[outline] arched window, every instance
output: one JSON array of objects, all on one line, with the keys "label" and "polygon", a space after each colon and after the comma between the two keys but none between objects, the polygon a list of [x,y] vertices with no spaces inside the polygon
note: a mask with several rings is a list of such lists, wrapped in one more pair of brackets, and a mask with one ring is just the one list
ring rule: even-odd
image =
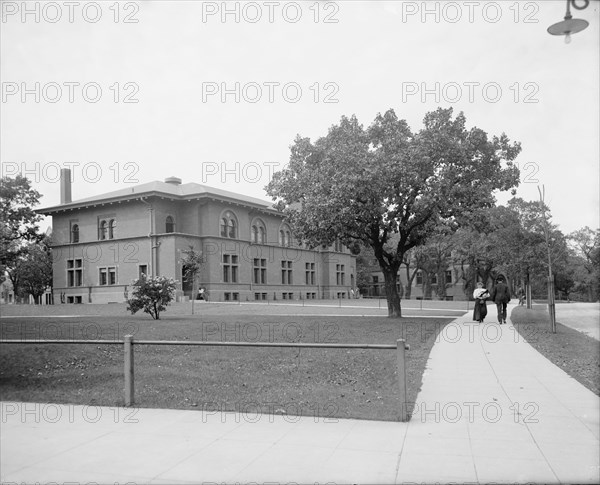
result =
[{"label": "arched window", "polygon": [[251,230],[251,239],[252,243],[263,244],[266,242],[266,230],[265,225],[263,221],[259,219],[255,219],[252,223]]},{"label": "arched window", "polygon": [[175,232],[175,222],[172,216],[167,216],[166,221],[165,233],[171,233]]},{"label": "arched window", "polygon": [[104,220],[103,219],[100,223],[99,230],[99,239],[101,240],[105,240],[107,236],[107,222]]},{"label": "arched window", "polygon": [[284,225],[280,228],[279,235],[279,243],[281,246],[288,247],[291,245],[291,231],[289,227],[290,226]]},{"label": "arched window", "polygon": [[79,242],[79,228],[78,224],[73,224],[71,230],[71,241],[72,243],[76,243]]},{"label": "arched window", "polygon": [[227,226],[228,222],[226,218],[225,217],[221,219],[221,223],[220,228],[221,228],[220,233],[221,237],[227,237]]},{"label": "arched window", "polygon": [[237,222],[235,216],[231,211],[226,211],[220,220],[220,233],[221,237],[233,238],[237,238]]},{"label": "arched window", "polygon": [[109,223],[108,232],[108,237],[109,239],[113,239],[115,237],[116,221],[115,219],[111,219]]}]

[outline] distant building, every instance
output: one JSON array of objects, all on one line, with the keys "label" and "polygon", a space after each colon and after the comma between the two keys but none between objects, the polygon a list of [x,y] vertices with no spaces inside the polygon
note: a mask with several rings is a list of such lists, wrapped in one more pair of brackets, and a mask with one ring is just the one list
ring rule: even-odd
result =
[{"label": "distant building", "polygon": [[131,291],[131,282],[142,274],[167,276],[179,281],[178,300],[192,298],[192,283],[183,280],[182,252],[191,246],[203,252],[205,262],[198,279],[198,288],[203,287],[208,299],[214,301],[283,300],[348,298],[355,285],[356,259],[341,243],[328,248],[309,249],[294,239],[291,229],[281,213],[262,200],[194,183],[183,184],[179,178],[172,177],[76,201],[71,200],[70,172],[64,169],[61,180],[61,204],[37,211],[53,218],[53,294],[55,303],[104,303],[125,301]]},{"label": "distant building", "polygon": [[[443,272],[443,277],[435,273],[426,273],[420,269],[415,272],[414,261],[412,261],[408,276],[404,263],[398,271],[397,289],[401,294],[402,298],[419,299],[441,299],[438,295],[438,286],[441,284],[445,285],[445,300],[466,300],[467,296],[464,291],[465,281],[462,277],[464,269],[457,265],[449,265]],[[384,275],[370,249],[363,249],[357,266],[360,274],[366,275],[361,288],[361,296],[386,298]],[[411,281],[410,287],[407,283]]]},{"label": "distant building", "polygon": [[[422,271],[418,270],[412,282],[410,290],[410,299],[440,299],[437,295],[437,287],[440,283],[439,278],[436,274],[429,275],[430,281],[426,282]],[[444,280],[441,284],[446,284],[446,300],[466,300],[467,296],[464,291],[464,282],[457,278],[457,268],[449,267],[444,273]],[[385,297],[385,282],[383,274],[379,269],[373,268],[369,275],[369,283],[364,296],[377,297]],[[398,292],[402,288],[404,293],[403,298],[406,298],[408,279],[403,265],[398,272]],[[429,284],[429,291],[426,289]]]}]

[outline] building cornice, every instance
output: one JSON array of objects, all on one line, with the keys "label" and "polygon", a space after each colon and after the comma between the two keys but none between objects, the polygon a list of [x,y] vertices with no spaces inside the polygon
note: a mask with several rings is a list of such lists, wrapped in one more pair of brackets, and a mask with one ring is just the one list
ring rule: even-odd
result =
[{"label": "building cornice", "polygon": [[168,194],[160,191],[147,191],[149,192],[136,193],[110,198],[79,202],[75,201],[70,203],[38,209],[34,212],[47,216],[52,215],[56,215],[84,209],[91,209],[104,206],[117,205],[139,201],[150,198],[157,200],[167,200],[179,202],[192,202],[197,201],[203,204],[210,202],[226,203],[240,207],[249,207],[254,212],[277,216],[283,218],[284,214],[273,208],[266,206],[262,206],[230,197],[210,193],[183,195]]}]

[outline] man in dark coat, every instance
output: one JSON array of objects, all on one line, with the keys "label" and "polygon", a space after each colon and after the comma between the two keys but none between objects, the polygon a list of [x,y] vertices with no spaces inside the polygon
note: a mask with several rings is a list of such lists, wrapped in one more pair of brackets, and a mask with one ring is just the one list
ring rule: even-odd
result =
[{"label": "man in dark coat", "polygon": [[496,284],[491,294],[491,300],[494,301],[497,307],[497,316],[499,324],[506,323],[506,319],[507,313],[506,311],[507,305],[511,298],[510,295],[510,291],[507,285],[503,276],[499,276],[496,281]]}]

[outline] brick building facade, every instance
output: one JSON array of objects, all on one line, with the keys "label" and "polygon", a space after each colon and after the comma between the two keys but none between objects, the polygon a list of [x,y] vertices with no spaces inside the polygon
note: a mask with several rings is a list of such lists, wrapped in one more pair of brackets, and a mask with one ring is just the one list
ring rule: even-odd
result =
[{"label": "brick building facade", "polygon": [[191,284],[183,281],[181,260],[190,247],[202,252],[205,260],[198,279],[198,287],[204,287],[211,301],[313,299],[348,298],[355,285],[356,259],[348,249],[338,244],[328,248],[310,249],[295,240],[281,213],[273,209],[266,201],[194,183],[182,184],[180,179],[172,177],[162,182],[156,181],[81,200],[71,201],[70,174],[65,169],[61,183],[61,204],[37,211],[53,218],[53,290],[55,303],[104,303],[125,301],[131,290],[131,284],[141,273],[171,277],[178,281],[177,299],[193,298]]}]

